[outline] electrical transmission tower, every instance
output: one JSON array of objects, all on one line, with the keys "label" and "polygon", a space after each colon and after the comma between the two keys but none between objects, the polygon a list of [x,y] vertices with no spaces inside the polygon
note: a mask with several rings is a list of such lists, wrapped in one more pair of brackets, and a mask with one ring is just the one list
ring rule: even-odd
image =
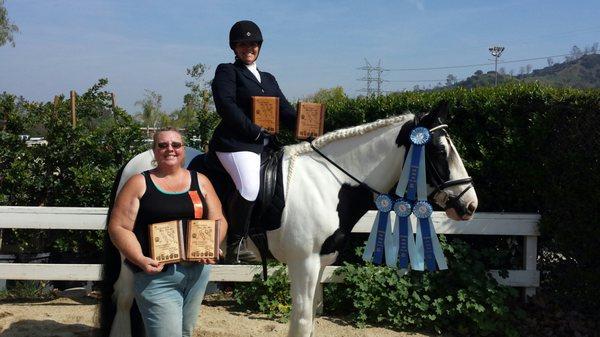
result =
[{"label": "electrical transmission tower", "polygon": [[[369,63],[367,59],[365,58],[366,65],[357,69],[366,71],[366,76],[357,80],[362,81],[366,81],[367,83],[366,87],[358,91],[366,91],[367,96],[374,94],[380,97],[382,90],[382,83],[386,81],[381,76],[384,71],[390,71],[387,69],[383,69],[381,66],[381,62],[379,59],[377,66],[373,66]],[[372,87],[372,83],[376,83],[376,89]]]}]

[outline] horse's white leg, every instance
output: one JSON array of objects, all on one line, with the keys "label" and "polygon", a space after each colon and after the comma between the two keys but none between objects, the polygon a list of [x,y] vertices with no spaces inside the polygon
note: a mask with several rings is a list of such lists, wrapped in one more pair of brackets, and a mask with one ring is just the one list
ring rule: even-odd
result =
[{"label": "horse's white leg", "polygon": [[313,336],[314,304],[314,296],[319,276],[320,264],[320,258],[318,254],[314,254],[305,259],[295,259],[288,262],[288,268],[291,284],[292,309],[288,337],[308,337]]},{"label": "horse's white leg", "polygon": [[124,263],[124,258],[121,254],[121,267],[118,279],[114,284],[114,290],[112,298],[116,305],[116,313],[111,328],[110,337],[127,337],[131,336],[131,328],[130,309],[131,309],[134,297],[133,290],[133,272]]}]

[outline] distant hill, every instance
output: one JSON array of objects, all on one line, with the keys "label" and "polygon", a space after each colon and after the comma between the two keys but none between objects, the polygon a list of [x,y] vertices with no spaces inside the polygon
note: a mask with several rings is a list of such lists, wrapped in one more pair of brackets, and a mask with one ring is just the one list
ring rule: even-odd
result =
[{"label": "distant hill", "polygon": [[589,54],[581,57],[575,60],[556,64],[542,69],[535,70],[530,74],[520,76],[519,78],[525,81],[537,81],[554,86],[559,87],[592,88],[600,88],[600,54]]},{"label": "distant hill", "polygon": [[[592,88],[600,88],[600,54],[588,54],[574,60],[556,64],[540,69],[533,70],[531,73],[516,76],[512,76],[508,74],[498,74],[498,84],[514,81],[520,81],[531,82],[535,81],[557,87]],[[471,88],[494,85],[495,73],[491,71],[484,73],[479,69],[475,74],[464,80],[454,84],[453,87],[460,87]]]}]

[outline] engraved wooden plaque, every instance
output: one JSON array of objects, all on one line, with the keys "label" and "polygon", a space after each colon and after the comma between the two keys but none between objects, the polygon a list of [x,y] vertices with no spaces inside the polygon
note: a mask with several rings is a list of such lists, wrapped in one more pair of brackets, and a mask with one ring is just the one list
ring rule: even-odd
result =
[{"label": "engraved wooden plaque", "polygon": [[183,252],[181,225],[180,221],[168,221],[170,222],[157,223],[149,225],[150,257],[162,263],[173,263],[181,261]]},{"label": "engraved wooden plaque", "polygon": [[279,132],[279,97],[259,96],[252,96],[252,122],[267,130],[268,133],[275,134]]},{"label": "engraved wooden plaque", "polygon": [[310,137],[317,137],[323,134],[324,124],[325,105],[318,103],[302,102],[298,102],[297,107],[296,139],[306,139]]},{"label": "engraved wooden plaque", "polygon": [[186,260],[195,261],[202,259],[209,259],[212,264],[217,263],[219,256],[219,220],[188,220],[187,229]]}]

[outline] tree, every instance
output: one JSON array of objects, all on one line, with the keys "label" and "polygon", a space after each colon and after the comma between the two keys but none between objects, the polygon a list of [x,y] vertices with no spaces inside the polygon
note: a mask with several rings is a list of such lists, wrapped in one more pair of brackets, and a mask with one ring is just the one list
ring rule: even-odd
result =
[{"label": "tree", "polygon": [[188,136],[199,139],[199,143],[190,145],[206,148],[213,132],[219,121],[219,116],[216,114],[209,81],[204,78],[208,67],[201,63],[199,63],[186,70],[187,75],[192,79],[187,81],[185,85],[189,88],[189,92],[184,96],[183,101],[184,105],[177,113],[177,121],[181,120],[182,126],[186,127]]},{"label": "tree", "polygon": [[135,118],[147,126],[157,127],[162,125],[165,120],[162,116],[167,116],[162,110],[162,95],[159,94],[151,90],[146,90],[145,96],[142,100],[135,102],[136,107],[141,105],[142,111],[135,115]]},{"label": "tree", "polygon": [[582,56],[584,55],[584,54],[578,46],[574,45],[571,50],[570,53],[570,55],[565,57],[565,60],[568,61],[572,61],[578,59]]},{"label": "tree", "polygon": [[531,64],[527,64],[526,67],[526,73],[529,74],[532,70],[533,66]]},{"label": "tree", "polygon": [[457,79],[457,77],[455,75],[451,74],[449,74],[446,79],[446,86],[450,86],[456,83]]},{"label": "tree", "polygon": [[548,66],[552,66],[554,63],[554,62],[553,58],[549,57],[547,59]]},{"label": "tree", "polygon": [[342,101],[348,98],[344,91],[343,87],[337,86],[332,88],[326,89],[320,89],[315,93],[311,95],[306,96],[304,100],[313,102],[326,104],[329,103]]},{"label": "tree", "polygon": [[8,42],[15,48],[14,38],[13,37],[13,33],[17,33],[19,31],[18,26],[10,22],[7,11],[4,5],[4,0],[0,0],[0,46],[2,46]]}]

